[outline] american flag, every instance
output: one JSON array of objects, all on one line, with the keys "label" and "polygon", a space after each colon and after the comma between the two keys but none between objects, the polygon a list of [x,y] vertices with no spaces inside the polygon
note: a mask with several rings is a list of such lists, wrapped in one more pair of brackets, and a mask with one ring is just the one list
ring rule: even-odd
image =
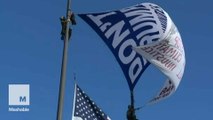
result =
[{"label": "american flag", "polygon": [[74,99],[73,110],[73,115],[72,120],[111,120],[98,106],[93,102],[95,101],[92,101],[86,93],[76,84],[75,87]]}]

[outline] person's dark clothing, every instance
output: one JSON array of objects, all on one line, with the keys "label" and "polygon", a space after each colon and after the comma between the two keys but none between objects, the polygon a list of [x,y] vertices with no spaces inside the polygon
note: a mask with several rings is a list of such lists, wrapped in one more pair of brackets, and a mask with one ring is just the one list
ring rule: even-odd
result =
[{"label": "person's dark clothing", "polygon": [[[61,28],[62,26],[61,31],[61,40],[65,40],[66,31],[67,23],[67,22],[64,16],[63,15],[60,19],[61,23]],[[70,39],[71,34],[71,30],[69,27],[69,34],[68,39]]]}]

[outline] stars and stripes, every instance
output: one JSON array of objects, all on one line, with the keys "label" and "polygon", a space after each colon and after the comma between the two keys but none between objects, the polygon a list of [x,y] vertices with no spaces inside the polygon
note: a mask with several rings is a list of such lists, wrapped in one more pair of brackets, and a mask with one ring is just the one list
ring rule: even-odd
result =
[{"label": "stars and stripes", "polygon": [[93,102],[95,101],[92,101],[86,93],[76,84],[75,87],[74,104],[73,111],[74,109],[73,113],[73,117],[72,120],[111,120],[98,106]]}]

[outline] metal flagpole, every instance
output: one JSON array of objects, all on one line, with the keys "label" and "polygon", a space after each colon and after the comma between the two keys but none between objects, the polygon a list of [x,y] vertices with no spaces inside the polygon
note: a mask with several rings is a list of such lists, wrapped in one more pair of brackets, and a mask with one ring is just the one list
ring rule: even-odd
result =
[{"label": "metal flagpole", "polygon": [[67,62],[67,58],[69,38],[70,37],[69,32],[72,32],[69,26],[70,24],[71,6],[70,8],[70,6],[71,0],[67,0],[67,8],[66,19],[65,23],[66,21],[66,26],[65,39],[63,40],[64,42],[63,54],[62,61],[61,71],[60,82],[59,92],[58,101],[57,116],[57,120],[62,120],[63,109],[64,97],[65,86],[66,80],[66,76]]},{"label": "metal flagpole", "polygon": [[134,109],[134,91],[132,90],[130,91],[131,97],[131,105]]}]

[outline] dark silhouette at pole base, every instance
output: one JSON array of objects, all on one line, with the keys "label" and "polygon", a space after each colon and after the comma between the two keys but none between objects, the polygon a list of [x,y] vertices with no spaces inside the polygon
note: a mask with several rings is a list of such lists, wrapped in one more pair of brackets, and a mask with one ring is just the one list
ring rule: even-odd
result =
[{"label": "dark silhouette at pole base", "polygon": [[131,105],[128,106],[127,115],[127,120],[138,120],[136,117],[135,112],[135,108]]},{"label": "dark silhouette at pole base", "polygon": [[128,105],[128,109],[126,114],[127,120],[138,120],[136,117],[135,110],[139,110],[137,109],[135,109],[134,106],[134,93],[132,89],[130,92],[131,94],[130,98],[131,96],[131,103],[132,104]]}]

